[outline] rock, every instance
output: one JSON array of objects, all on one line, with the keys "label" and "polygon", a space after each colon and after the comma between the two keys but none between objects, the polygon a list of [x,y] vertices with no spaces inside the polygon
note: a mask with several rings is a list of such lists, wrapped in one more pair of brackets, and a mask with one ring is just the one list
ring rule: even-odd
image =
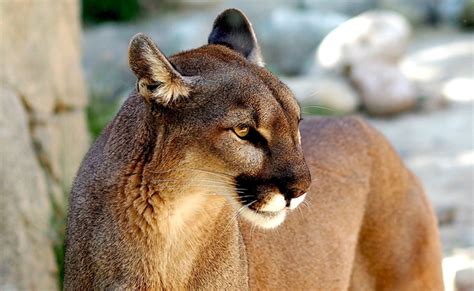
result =
[{"label": "rock", "polygon": [[469,268],[457,271],[455,277],[455,287],[457,291],[470,291],[474,290],[474,266],[473,268]]},{"label": "rock", "polygon": [[362,61],[375,59],[387,62],[395,63],[399,60],[406,50],[411,30],[410,26],[403,16],[394,12],[386,11],[370,11],[364,13],[345,22],[332,31],[324,38],[319,47],[317,54],[318,62],[325,68],[338,71],[342,71],[351,66]]},{"label": "rock", "polygon": [[80,163],[89,145],[89,139],[88,135],[85,114],[81,109],[74,111],[68,111],[59,113],[52,116],[48,119],[41,122],[37,120],[32,128],[32,134],[38,150],[38,156],[42,163],[53,179],[60,182],[63,189],[67,190],[70,186]]},{"label": "rock", "polygon": [[277,8],[271,14],[270,19],[256,25],[257,35],[262,48],[264,59],[271,69],[283,74],[292,75],[300,74],[306,71],[312,65],[314,52],[318,45],[325,35],[347,19],[347,17],[340,14],[330,13],[322,13],[316,10],[303,10],[283,8]]},{"label": "rock", "polygon": [[80,34],[79,11],[76,1],[64,1],[51,7],[44,1],[37,2],[33,1],[3,1],[1,4],[0,19],[9,25],[2,25],[0,32],[2,36],[2,44],[0,48],[0,54],[3,60],[8,60],[7,65],[2,66],[0,73],[0,80],[19,91],[21,96],[29,96],[25,100],[32,111],[49,113],[53,112],[57,106],[70,107],[80,107],[85,105],[87,101],[83,84],[80,59]]},{"label": "rock", "polygon": [[85,124],[84,109],[87,102],[80,61],[80,40],[79,1],[25,0],[25,1],[0,1],[0,25],[1,42],[0,53],[2,68],[0,72],[0,146],[2,150],[0,157],[0,229],[1,233],[0,244],[0,289],[29,290],[55,290],[59,288],[58,283],[59,276],[55,260],[61,260],[60,251],[55,259],[53,246],[60,250],[60,234],[64,229],[64,210],[67,205],[65,197],[82,156],[88,148],[88,132]]},{"label": "rock", "polygon": [[359,105],[359,99],[356,92],[352,88],[345,80],[340,77],[334,76],[323,76],[310,76],[295,78],[284,78],[282,81],[287,84],[301,104],[304,112],[312,113],[316,112],[329,115],[336,114],[347,114],[355,111]]},{"label": "rock", "polygon": [[50,229],[51,207],[43,174],[35,154],[29,131],[27,114],[20,100],[20,96],[1,86],[0,91],[0,146],[2,150],[0,157],[0,247],[0,290],[8,289],[13,290],[54,290],[58,289],[52,242],[50,238]]},{"label": "rock", "polygon": [[358,90],[362,99],[362,103],[369,113],[375,115],[390,115],[412,109],[416,106],[417,91],[415,87],[401,72],[398,67],[392,64],[374,61],[365,61],[354,65],[350,73],[350,78],[355,86]]}]

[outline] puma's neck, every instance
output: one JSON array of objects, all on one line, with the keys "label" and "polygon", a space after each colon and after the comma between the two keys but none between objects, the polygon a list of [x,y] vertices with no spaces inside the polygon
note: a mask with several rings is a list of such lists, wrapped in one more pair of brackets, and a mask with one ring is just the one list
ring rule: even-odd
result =
[{"label": "puma's neck", "polygon": [[[228,204],[224,196],[207,194],[195,187],[184,187],[179,182],[189,176],[185,167],[169,166],[173,157],[169,151],[170,141],[165,138],[166,128],[146,121],[138,121],[137,115],[152,114],[144,108],[133,112],[127,111],[118,114],[117,118],[122,119],[120,128],[112,130],[116,135],[109,138],[110,150],[113,154],[113,146],[129,139],[131,150],[121,152],[118,158],[128,161],[123,166],[119,180],[117,193],[111,193],[109,200],[113,219],[117,223],[119,235],[123,238],[128,253],[133,254],[129,269],[138,277],[137,281],[142,282],[145,288],[154,288],[176,289],[182,288],[194,277],[193,271],[203,251],[214,242],[213,236],[219,233],[220,239],[234,245],[234,249],[239,250],[239,240],[235,236],[237,224],[232,218],[234,211]],[[221,253],[220,249],[213,246],[212,253]],[[208,267],[217,267],[207,262]],[[232,254],[239,260],[238,254]],[[123,120],[127,121],[125,127]]]}]

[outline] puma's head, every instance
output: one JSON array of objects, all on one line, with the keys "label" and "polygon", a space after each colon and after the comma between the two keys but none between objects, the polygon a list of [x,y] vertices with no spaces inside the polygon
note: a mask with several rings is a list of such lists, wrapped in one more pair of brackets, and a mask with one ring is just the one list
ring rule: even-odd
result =
[{"label": "puma's head", "polygon": [[[302,151],[298,126],[301,119],[300,108],[290,90],[264,67],[256,37],[249,20],[237,9],[228,9],[218,16],[209,37],[209,44],[200,48],[177,54],[168,59],[146,35],[138,34],[131,40],[129,50],[129,64],[138,79],[137,89],[152,113],[148,122],[160,124],[162,138],[168,142],[160,141],[160,158],[168,157],[168,168],[178,168],[182,166],[191,172],[205,174],[205,180],[200,176],[208,193],[219,195],[226,195],[242,216],[259,226],[266,228],[275,227],[284,221],[287,212],[296,207],[303,201],[311,179]],[[192,175],[176,175],[172,178],[183,184],[190,183]]]}]

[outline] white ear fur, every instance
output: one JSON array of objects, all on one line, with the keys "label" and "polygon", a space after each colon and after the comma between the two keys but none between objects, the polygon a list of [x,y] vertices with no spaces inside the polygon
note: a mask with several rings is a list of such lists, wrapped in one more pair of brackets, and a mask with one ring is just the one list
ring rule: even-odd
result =
[{"label": "white ear fur", "polygon": [[188,77],[183,77],[180,73],[176,71],[168,60],[149,37],[140,33],[134,36],[130,42],[129,49],[129,66],[138,78],[138,83],[137,88],[140,94],[148,100],[153,100],[163,105],[167,105],[181,97],[185,97],[189,95],[190,91],[191,79]]}]

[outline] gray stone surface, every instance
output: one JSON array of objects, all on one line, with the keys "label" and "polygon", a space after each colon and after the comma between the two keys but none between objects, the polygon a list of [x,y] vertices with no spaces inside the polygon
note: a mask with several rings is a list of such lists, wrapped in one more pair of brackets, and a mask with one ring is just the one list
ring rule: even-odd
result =
[{"label": "gray stone surface", "polygon": [[25,0],[23,1],[2,1],[0,12],[0,30],[2,37],[0,48],[0,53],[2,60],[2,70],[0,70],[0,80],[13,88],[23,96],[28,96],[27,103],[33,111],[40,113],[52,113],[57,107],[84,106],[86,101],[80,64],[80,28],[78,18],[78,9],[76,1],[45,1]]},{"label": "gray stone surface", "polygon": [[0,290],[58,290],[58,273],[52,246],[59,243],[58,236],[67,206],[66,197],[74,174],[88,146],[89,141],[84,115],[84,108],[87,102],[80,60],[80,36],[79,1],[25,0],[23,1],[0,1],[0,91],[0,212],[2,216],[0,220]]},{"label": "gray stone surface", "polygon": [[4,88],[0,88],[0,145],[1,149],[0,162],[0,290],[8,289],[13,290],[53,290],[57,289],[56,267],[53,255],[50,224],[51,208],[44,176],[35,154],[28,126],[28,117],[18,95]]},{"label": "gray stone surface", "polygon": [[411,32],[411,28],[409,24],[403,16],[391,11],[367,11],[345,22],[329,33],[324,39],[318,49],[317,56],[318,61],[324,68],[342,72],[354,65],[361,62],[369,61],[379,61],[395,63],[402,57],[407,48]]},{"label": "gray stone surface", "polygon": [[380,116],[387,115],[391,115],[412,109],[417,105],[416,101],[418,94],[416,88],[409,79],[404,76],[396,65],[378,60],[366,60],[353,64],[350,74],[350,79],[359,92],[365,109],[371,114]]},{"label": "gray stone surface", "polygon": [[32,136],[37,146],[37,155],[46,171],[47,171],[52,182],[58,183],[59,189],[52,184],[52,192],[56,202],[60,205],[66,206],[67,202],[67,197],[63,194],[67,192],[72,183],[79,165],[85,153],[89,146],[90,141],[86,132],[84,132],[87,127],[85,114],[83,110],[79,110],[69,111],[55,114],[51,116],[43,122],[37,123],[32,128]]}]

